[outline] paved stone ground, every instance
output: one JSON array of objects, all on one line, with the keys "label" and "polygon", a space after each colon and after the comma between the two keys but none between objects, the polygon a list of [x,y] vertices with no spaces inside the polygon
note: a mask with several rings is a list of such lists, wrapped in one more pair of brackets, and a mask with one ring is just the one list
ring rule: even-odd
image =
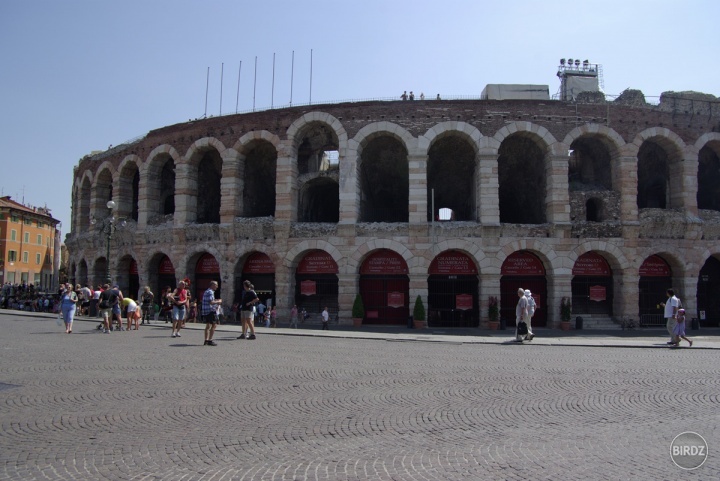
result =
[{"label": "paved stone ground", "polygon": [[[455,337],[413,340],[390,334],[382,338],[259,335],[257,341],[237,340],[233,327],[217,334],[218,347],[202,347],[202,333],[188,328],[181,338],[171,338],[164,325],[144,327],[138,332],[99,333],[94,322],[76,322],[73,334],[67,336],[52,319],[0,312],[0,425],[0,480],[341,480],[578,479],[720,479],[720,381],[717,349],[662,349],[597,347],[555,343],[523,345],[482,342]],[[669,445],[676,435],[686,430],[698,432],[708,441],[710,456],[700,469],[686,473],[672,464]]]}]

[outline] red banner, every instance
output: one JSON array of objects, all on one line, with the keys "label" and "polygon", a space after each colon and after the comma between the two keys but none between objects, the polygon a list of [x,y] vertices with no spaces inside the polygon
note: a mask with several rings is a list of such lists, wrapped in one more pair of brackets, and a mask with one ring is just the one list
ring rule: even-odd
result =
[{"label": "red banner", "polygon": [[526,251],[519,251],[508,256],[501,266],[501,275],[518,276],[545,276],[545,270],[541,260],[531,253]]},{"label": "red banner", "polygon": [[405,303],[404,293],[395,291],[396,292],[389,292],[387,296],[388,302],[388,306],[395,308],[404,307]]},{"label": "red banner", "polygon": [[366,311],[366,319],[378,319],[379,317],[379,311],[374,310],[372,311]]},{"label": "red banner", "polygon": [[649,277],[671,277],[672,273],[670,267],[664,259],[657,255],[652,255],[645,260],[639,270],[639,275]]},{"label": "red banner", "polygon": [[173,265],[169,258],[166,255],[161,261],[159,265],[158,273],[162,275],[175,275],[175,270]]},{"label": "red banner", "polygon": [[590,287],[589,292],[589,299],[598,302],[607,300],[606,293],[606,289],[604,286],[596,285]]},{"label": "red banner", "polygon": [[572,274],[576,276],[600,276],[607,277],[611,276],[611,270],[609,265],[605,259],[600,255],[594,252],[587,252],[579,257],[576,261],[572,271]]},{"label": "red banner", "polygon": [[219,265],[216,259],[210,254],[204,254],[198,261],[196,265],[196,274],[219,274],[220,270]]},{"label": "red banner", "polygon": [[477,275],[477,269],[472,259],[467,255],[458,251],[446,251],[435,257],[430,266],[429,270],[429,274],[446,275]]},{"label": "red banner", "polygon": [[469,310],[473,308],[473,296],[468,294],[457,294],[456,297],[456,304],[455,308],[459,310]]},{"label": "red banner", "polygon": [[363,263],[360,270],[361,275],[369,274],[400,275],[408,275],[408,268],[404,259],[397,253],[388,249],[381,249],[372,253]]},{"label": "red banner", "polygon": [[316,293],[316,282],[311,280],[306,280],[301,282],[301,295],[309,296],[317,294]]},{"label": "red banner", "polygon": [[249,256],[245,262],[243,268],[243,274],[271,274],[275,273],[274,263],[272,261],[266,254],[259,252],[255,252]]},{"label": "red banner", "polygon": [[296,274],[338,274],[338,267],[331,255],[324,251],[316,250],[305,255],[299,264],[296,270]]},{"label": "red banner", "polygon": [[130,268],[129,271],[130,275],[138,275],[138,269],[137,262],[133,259],[130,264]]}]

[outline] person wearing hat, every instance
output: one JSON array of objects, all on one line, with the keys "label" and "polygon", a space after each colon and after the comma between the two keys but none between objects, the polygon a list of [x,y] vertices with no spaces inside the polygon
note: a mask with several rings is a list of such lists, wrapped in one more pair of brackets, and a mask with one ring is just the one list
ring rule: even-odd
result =
[{"label": "person wearing hat", "polygon": [[524,290],[524,294],[528,302],[527,313],[527,317],[526,324],[527,322],[528,333],[525,337],[525,339],[530,341],[534,338],[534,334],[532,330],[531,323],[533,317],[536,309],[536,303],[529,289]]},{"label": "person wearing hat", "polygon": [[678,337],[678,343],[673,346],[679,346],[679,339],[681,338],[687,341],[691,348],[694,342],[686,337],[685,328],[686,323],[685,320],[685,309],[681,308],[677,310],[676,323],[673,333]]},{"label": "person wearing hat", "polygon": [[525,322],[529,327],[528,308],[528,301],[525,296],[525,292],[523,288],[518,288],[518,295],[519,299],[516,308],[516,323],[515,338],[517,342],[522,342],[526,335],[522,335],[518,333],[518,327],[521,322]]}]

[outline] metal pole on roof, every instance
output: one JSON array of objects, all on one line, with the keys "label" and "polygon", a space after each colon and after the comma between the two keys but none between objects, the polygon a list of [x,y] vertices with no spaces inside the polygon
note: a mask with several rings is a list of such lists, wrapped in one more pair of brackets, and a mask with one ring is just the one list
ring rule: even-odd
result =
[{"label": "metal pole on roof", "polygon": [[290,105],[292,105],[293,93],[294,70],[294,51],[292,51],[291,71],[291,80],[290,99]]},{"label": "metal pole on roof", "polygon": [[275,74],[275,59],[276,55],[277,54],[273,53],[273,62],[272,75],[271,96],[271,110],[274,106],[274,94]]},{"label": "metal pole on roof", "polygon": [[206,119],[207,115],[207,105],[208,99],[209,79],[209,75],[210,67],[207,68],[206,87],[205,106],[204,116]]},{"label": "metal pole on roof", "polygon": [[257,70],[257,56],[255,56],[255,69],[254,78],[253,97],[253,112],[255,111],[256,99],[256,90]]},{"label": "metal pole on roof", "polygon": [[219,115],[222,115],[222,102],[223,84],[224,64],[225,63],[221,63],[221,72],[220,91],[220,100]]},{"label": "metal pole on roof", "polygon": [[313,64],[313,51],[311,48],[310,65],[310,85],[309,100],[309,104],[312,104],[312,78],[313,68],[312,70]]},{"label": "metal pole on roof", "polygon": [[237,91],[236,98],[236,115],[238,111],[239,96],[240,82],[240,77],[241,71],[242,61],[240,61],[238,75]]}]

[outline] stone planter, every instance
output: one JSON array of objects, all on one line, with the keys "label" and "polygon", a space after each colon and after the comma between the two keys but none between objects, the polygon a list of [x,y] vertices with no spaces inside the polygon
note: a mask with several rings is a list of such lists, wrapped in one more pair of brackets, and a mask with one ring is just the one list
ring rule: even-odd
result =
[{"label": "stone planter", "polygon": [[353,323],[353,327],[361,327],[363,319],[361,318],[352,318]]},{"label": "stone planter", "polygon": [[489,321],[489,329],[492,330],[498,330],[499,326],[500,323],[497,321]]},{"label": "stone planter", "polygon": [[566,331],[570,330],[570,321],[561,321],[560,326],[561,330]]},{"label": "stone planter", "polygon": [[423,329],[427,328],[427,321],[425,321],[413,320],[413,325],[415,329]]}]

